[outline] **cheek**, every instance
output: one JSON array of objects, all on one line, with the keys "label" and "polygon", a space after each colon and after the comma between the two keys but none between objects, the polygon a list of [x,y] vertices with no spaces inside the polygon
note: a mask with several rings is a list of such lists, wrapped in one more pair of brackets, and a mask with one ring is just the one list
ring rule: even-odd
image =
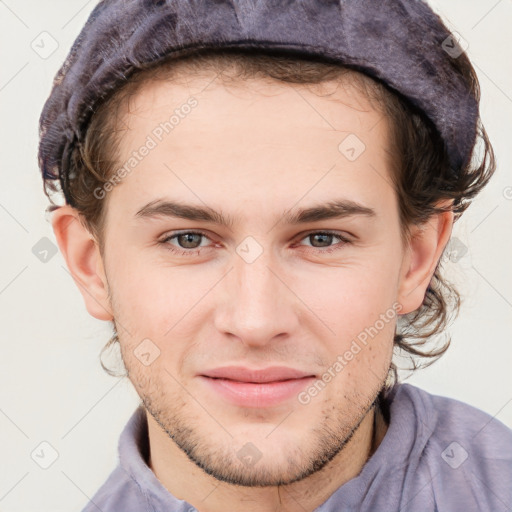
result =
[{"label": "cheek", "polygon": [[[293,291],[306,306],[299,305],[302,327],[321,339],[329,359],[350,350],[352,341],[356,339],[361,346],[371,343],[371,349],[363,351],[357,357],[362,361],[379,353],[387,354],[393,337],[395,320],[392,307],[396,297],[396,281],[399,263],[390,248],[387,255],[381,246],[378,251],[368,251],[365,258],[347,259],[342,266],[315,265],[303,263],[287,270],[283,268],[283,281],[293,284]],[[216,309],[214,288],[224,286],[219,281],[226,269],[207,264],[173,266],[165,264],[161,259],[143,257],[142,250],[128,249],[111,256],[117,264],[109,266],[109,281],[112,288],[114,313],[115,319],[133,335],[127,341],[132,347],[145,338],[153,340],[163,348],[171,338],[174,351],[179,349],[180,340],[196,340],[198,330],[206,328],[209,320],[205,315],[214,314]],[[287,296],[291,307],[295,307],[288,291],[283,289],[283,301]],[[386,315],[386,321],[379,320]],[[328,326],[327,331],[321,324]]]},{"label": "cheek", "polygon": [[200,265],[190,266],[173,266],[151,259],[144,259],[134,250],[118,255],[117,264],[110,267],[109,279],[112,288],[114,315],[116,320],[123,324],[135,339],[149,338],[160,341],[173,337],[173,343],[178,342],[177,333],[183,338],[187,338],[187,332],[192,333],[194,325],[200,325],[197,316],[202,308],[198,307],[219,278],[217,274]]},{"label": "cheek", "polygon": [[310,273],[299,276],[294,280],[296,293],[316,314],[318,318],[324,321],[335,334],[337,338],[345,340],[357,336],[361,331],[374,325],[382,315],[387,315],[385,326],[378,322],[379,331],[389,332],[390,319],[396,319],[395,308],[392,307],[396,299],[398,270],[397,265],[389,265],[381,264],[382,259],[374,262],[356,263],[337,268],[329,267],[314,270]]},{"label": "cheek", "polygon": [[[331,389],[331,393],[336,393],[343,389],[358,394],[366,385],[373,389],[380,386],[388,371],[393,352],[393,340],[399,306],[396,301],[396,281],[398,270],[398,262],[391,257],[387,264],[382,258],[370,258],[363,263],[355,262],[345,267],[324,269],[315,271],[313,276],[303,276],[295,281],[303,284],[298,293],[321,321],[329,327],[323,339],[325,367],[325,379],[335,382]],[[317,327],[310,327],[320,333],[317,320]]]}]

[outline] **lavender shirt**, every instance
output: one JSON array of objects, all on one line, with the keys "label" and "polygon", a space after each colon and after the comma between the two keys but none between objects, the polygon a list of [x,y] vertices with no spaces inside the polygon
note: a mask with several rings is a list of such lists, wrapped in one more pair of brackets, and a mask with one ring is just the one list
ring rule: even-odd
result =
[{"label": "lavender shirt", "polygon": [[[501,422],[480,410],[456,400],[433,395],[409,384],[397,384],[389,395],[390,424],[385,436],[375,453],[366,463],[359,475],[338,488],[315,512],[347,511],[408,512],[449,511],[474,512],[512,512],[512,431]],[[121,434],[119,442],[119,464],[82,512],[195,512],[195,508],[168,492],[147,465],[148,442],[145,410],[140,406],[134,413]]]}]

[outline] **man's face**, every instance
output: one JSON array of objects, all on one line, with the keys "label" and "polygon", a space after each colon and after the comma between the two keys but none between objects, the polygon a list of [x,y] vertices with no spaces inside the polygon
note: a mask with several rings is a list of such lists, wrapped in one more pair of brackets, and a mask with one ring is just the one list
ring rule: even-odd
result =
[{"label": "man's face", "polygon": [[[303,87],[254,80],[230,88],[213,76],[191,78],[187,85],[163,81],[146,83],[131,101],[125,129],[120,134],[119,167],[144,145],[151,149],[107,196],[104,266],[125,366],[148,411],[189,458],[219,479],[244,485],[274,485],[300,479],[323,467],[339,450],[364,417],[384,383],[390,363],[404,253],[401,241],[397,199],[390,178],[387,123],[354,86],[326,84],[323,97]],[[296,369],[311,377],[283,385],[232,384],[231,388],[204,374],[227,365],[255,369],[279,366]],[[229,226],[210,220],[151,215],[146,205],[173,202],[217,212],[233,222]],[[349,200],[375,212],[296,222],[290,221],[300,210]],[[166,134],[161,125],[178,109],[179,114]],[[192,108],[180,108],[193,96]]]}]

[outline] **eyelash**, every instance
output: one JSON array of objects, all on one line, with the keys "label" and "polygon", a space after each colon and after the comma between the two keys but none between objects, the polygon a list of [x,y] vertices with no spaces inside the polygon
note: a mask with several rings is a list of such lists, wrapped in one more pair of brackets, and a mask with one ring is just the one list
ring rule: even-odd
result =
[{"label": "eyelash", "polygon": [[[193,231],[185,231],[177,232],[166,237],[160,242],[166,249],[179,256],[187,256],[198,255],[201,249],[201,247],[190,249],[179,248],[170,244],[169,241],[182,235],[191,234],[197,234],[209,239],[208,235],[201,231],[191,230]],[[327,230],[320,231],[312,231],[303,236],[299,241],[301,241],[313,235],[319,234],[324,235],[331,235],[337,238],[342,242],[341,246],[336,245],[324,248],[320,248],[310,247],[307,252],[318,250],[322,253],[326,253],[328,254],[341,249],[346,245],[352,243],[349,239],[339,234],[339,233]]]}]

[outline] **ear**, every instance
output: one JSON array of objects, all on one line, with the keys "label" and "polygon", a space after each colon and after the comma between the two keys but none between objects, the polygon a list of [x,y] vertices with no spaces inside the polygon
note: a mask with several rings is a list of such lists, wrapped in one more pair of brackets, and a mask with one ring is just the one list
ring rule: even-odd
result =
[{"label": "ear", "polygon": [[[422,305],[426,292],[444,249],[450,238],[453,226],[454,215],[452,211],[433,214],[424,224],[411,226],[410,242],[405,251],[400,277],[398,296],[397,300],[404,308],[399,311],[401,315],[414,311]],[[445,206],[450,205],[452,201],[441,203],[437,206]]]},{"label": "ear", "polygon": [[77,210],[68,205],[60,207],[52,213],[51,222],[60,250],[66,262],[68,268],[83,297],[88,312],[94,317],[101,320],[112,320],[113,317],[108,296],[108,287],[102,259],[97,241],[83,224]]}]

